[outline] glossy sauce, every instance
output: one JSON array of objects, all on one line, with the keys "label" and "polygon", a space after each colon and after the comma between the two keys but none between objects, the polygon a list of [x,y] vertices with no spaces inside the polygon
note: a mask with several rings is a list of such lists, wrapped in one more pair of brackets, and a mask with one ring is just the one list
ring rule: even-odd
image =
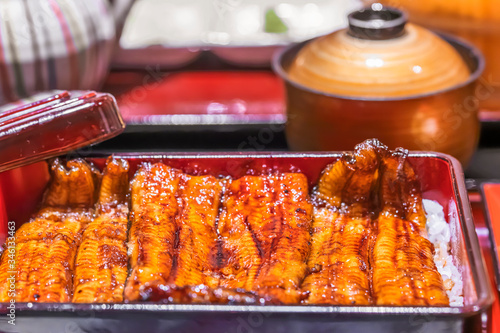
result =
[{"label": "glossy sauce", "polygon": [[[390,151],[375,139],[356,146],[355,152],[326,167],[310,197],[307,177],[300,173],[257,173],[236,179],[200,175],[192,176],[161,163],[142,165],[128,187],[128,167],[126,161],[109,159],[102,180],[96,171],[81,161],[68,162],[68,166],[79,171],[72,176],[56,161],[53,166],[53,180],[45,197],[45,204],[33,222],[24,225],[18,232],[18,277],[19,300],[69,302],[125,302],[148,301],[172,303],[261,304],[396,305],[448,305],[442,281],[433,261],[433,245],[425,239],[425,214],[423,210],[419,183],[404,150]],[[0,296],[5,298],[6,278],[0,274]],[[51,272],[62,272],[63,280],[55,280]],[[73,188],[80,186],[80,192],[68,189]],[[5,268],[5,255],[0,263]]]}]

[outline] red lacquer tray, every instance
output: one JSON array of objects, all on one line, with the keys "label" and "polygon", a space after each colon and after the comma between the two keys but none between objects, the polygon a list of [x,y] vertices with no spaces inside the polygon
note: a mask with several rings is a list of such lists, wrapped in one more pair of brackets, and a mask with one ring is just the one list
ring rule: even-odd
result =
[{"label": "red lacquer tray", "polygon": [[[129,126],[128,130],[133,131],[135,126],[144,125],[152,127],[166,127],[202,125],[202,127],[217,127],[231,125],[283,124],[286,120],[284,101],[284,89],[281,80],[269,71],[203,71],[166,74],[150,69],[145,72],[115,72],[110,74],[104,89],[117,96],[117,102],[124,119]],[[148,130],[141,126],[142,131]]]},{"label": "red lacquer tray", "polygon": [[[115,95],[125,120],[127,124],[132,125],[128,130],[133,131],[148,131],[148,128],[159,127],[169,128],[183,126],[203,125],[202,128],[213,127],[225,128],[229,125],[244,125],[286,123],[286,115],[285,96],[282,81],[271,71],[254,70],[228,71],[196,71],[176,72],[168,74],[153,66],[148,66],[145,71],[112,71],[107,79],[103,90]],[[490,112],[483,110],[479,113],[481,122],[493,125],[500,123],[500,112]]]},{"label": "red lacquer tray", "polygon": [[500,300],[499,293],[494,291],[497,286],[495,280],[495,274],[496,266],[494,263],[496,259],[493,258],[493,250],[495,246],[491,243],[489,230],[485,216],[484,202],[481,195],[479,193],[471,192],[469,196],[471,204],[476,231],[479,239],[483,255],[486,263],[493,292],[495,299],[492,309],[491,315],[488,320],[482,332],[500,332]]},{"label": "red lacquer tray", "polygon": [[500,245],[500,183],[483,183],[481,187],[483,200],[485,209],[485,220],[488,231],[491,247],[491,251],[493,263],[493,268],[496,280],[496,286],[498,291],[500,291],[500,259],[499,255]]}]

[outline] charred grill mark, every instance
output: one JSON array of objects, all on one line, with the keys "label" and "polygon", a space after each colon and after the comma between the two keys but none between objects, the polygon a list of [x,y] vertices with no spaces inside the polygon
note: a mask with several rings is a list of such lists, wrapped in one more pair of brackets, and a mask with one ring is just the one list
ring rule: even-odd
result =
[{"label": "charred grill mark", "polygon": [[[227,185],[228,179],[225,179],[221,185],[221,189],[220,200],[217,201],[217,212],[214,225],[215,229],[216,237],[216,242],[215,253],[210,257],[212,260],[212,268],[218,275],[222,275],[220,271],[227,263],[227,255],[224,254],[222,244],[223,240],[219,230],[219,223],[221,215],[223,211],[223,202],[225,202],[226,198]],[[218,288],[220,285],[220,280],[217,283]]]},{"label": "charred grill mark", "polygon": [[[270,265],[270,258],[272,254],[276,252],[276,247],[280,237],[281,237],[282,223],[282,219],[281,214],[276,212],[276,207],[272,206],[270,209],[270,214],[272,218],[269,235],[262,235],[265,237],[273,237],[270,246],[265,252],[255,234],[251,229],[250,232],[252,233],[252,237],[257,247],[261,261],[256,273],[255,280],[256,282],[261,276],[262,270]],[[276,198],[277,196],[274,187],[273,192],[273,197],[272,202],[275,203],[277,202]],[[248,221],[245,223],[249,225]]]},{"label": "charred grill mark", "polygon": [[[256,233],[253,230],[251,225],[248,220],[248,216],[245,216],[244,221],[245,228],[247,229],[250,234],[254,244],[256,246],[258,253],[259,256],[262,260],[264,257],[264,252],[261,244],[257,237]],[[259,269],[260,271],[260,267],[259,265]],[[258,270],[257,273],[258,275]]]},{"label": "charred grill mark", "polygon": [[[407,223],[401,223],[404,230],[404,235],[403,233],[405,248],[406,248],[411,245],[410,232]],[[414,272],[410,271],[409,272],[410,284],[411,294],[412,294],[414,298],[419,298],[417,293],[417,289],[415,285],[415,279],[414,281],[415,276]],[[428,305],[427,301],[424,298],[423,300],[425,303],[425,305]],[[404,251],[404,247],[400,249]],[[413,258],[409,258],[410,261]],[[416,278],[420,278],[422,277],[418,277]]]},{"label": "charred grill mark", "polygon": [[173,250],[175,254],[171,258],[172,262],[172,266],[169,276],[164,279],[167,280],[167,284],[173,284],[179,272],[178,261],[180,249],[179,247],[180,243],[180,229],[177,223],[176,222],[175,231],[175,236],[174,241]]},{"label": "charred grill mark", "polygon": [[[270,250],[266,255],[265,261],[269,262],[270,261],[272,253],[276,253],[277,248],[278,244],[281,239],[283,235],[283,216],[282,207],[279,207],[277,211],[275,206],[270,208],[270,213],[274,216],[273,221],[274,225],[272,229],[274,231],[275,235],[271,243]],[[277,194],[278,193],[274,192],[272,202],[275,203],[277,202]],[[257,276],[259,276],[261,269],[263,265],[261,263]],[[284,192],[287,194],[289,192]]]},{"label": "charred grill mark", "polygon": [[[288,197],[301,194],[305,200],[307,196],[307,186],[298,190],[281,184],[286,175],[274,176],[247,176],[233,182],[230,187],[229,196],[225,201],[225,209],[223,213],[223,223],[219,225],[219,230],[224,238],[223,253],[228,259],[227,266],[221,270],[226,272],[226,276],[238,276],[242,270],[246,272],[244,285],[246,289],[256,292],[263,297],[280,302],[285,301],[289,292],[284,282],[290,279],[296,282],[296,288],[303,277],[302,268],[290,274],[285,265],[296,266],[296,251],[295,246],[308,246],[309,229],[308,224],[299,220],[290,220],[286,223],[295,223],[292,225],[285,224],[284,209],[290,210],[289,219],[296,213],[297,206],[288,203]],[[306,239],[299,238],[300,244],[291,244],[293,235],[300,224],[300,232],[307,235]],[[238,242],[245,242],[241,247],[241,251],[233,247],[236,236]],[[223,280],[222,286],[235,286],[232,282]],[[302,206],[298,206],[302,211],[307,212]],[[285,235],[285,231],[290,234]]]},{"label": "charred grill mark", "polygon": [[[252,226],[249,222],[249,215],[246,215],[243,220],[243,223],[247,231],[250,235],[253,242],[253,246],[257,249],[257,254],[260,259],[256,265],[258,267],[251,267],[248,271],[247,281],[244,285],[247,290],[252,290],[254,282],[258,275],[260,271],[264,255],[264,252],[261,244],[257,237],[256,233],[253,230]],[[246,201],[246,205],[248,206],[248,201]],[[252,246],[249,243],[248,246]]]}]

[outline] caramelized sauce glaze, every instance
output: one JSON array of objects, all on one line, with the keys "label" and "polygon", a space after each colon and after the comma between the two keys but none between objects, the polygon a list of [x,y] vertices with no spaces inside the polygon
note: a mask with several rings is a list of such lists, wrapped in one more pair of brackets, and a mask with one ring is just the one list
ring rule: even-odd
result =
[{"label": "caramelized sauce glaze", "polygon": [[[41,210],[17,231],[17,300],[35,302],[126,302],[147,301],[172,303],[259,304],[398,305],[449,305],[441,277],[433,261],[433,246],[425,237],[425,217],[418,180],[402,149],[390,151],[377,140],[368,140],[326,167],[310,196],[307,177],[300,173],[281,173],[271,169],[268,174],[251,173],[237,179],[187,174],[161,163],[142,165],[129,185],[127,160],[109,158],[102,177],[95,169],[81,160],[70,161],[64,166],[58,159],[52,162],[52,180],[46,192]],[[7,257],[4,251],[0,264],[0,301],[7,301]]]}]

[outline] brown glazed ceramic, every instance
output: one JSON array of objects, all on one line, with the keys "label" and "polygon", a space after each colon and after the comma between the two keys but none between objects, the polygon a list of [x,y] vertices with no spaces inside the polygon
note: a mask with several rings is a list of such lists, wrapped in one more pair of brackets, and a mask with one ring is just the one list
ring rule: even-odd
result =
[{"label": "brown glazed ceramic", "polygon": [[[411,74],[400,80],[396,78],[381,88],[378,81],[371,81],[377,76],[370,76],[365,69],[371,89],[364,89],[366,95],[353,93],[358,89],[356,85],[352,85],[350,93],[332,92],[321,86],[311,86],[293,80],[290,73],[301,51],[316,40],[292,46],[284,50],[275,57],[273,64],[275,71],[284,79],[287,93],[287,112],[288,118],[286,132],[289,147],[294,150],[346,150],[368,138],[377,138],[392,148],[400,146],[413,150],[429,150],[447,153],[455,157],[465,164],[469,161],[477,145],[479,134],[478,105],[478,95],[484,94],[483,87],[474,84],[484,69],[484,61],[479,51],[470,45],[447,36],[439,36],[453,48],[462,59],[469,73],[464,81],[463,76],[447,86],[445,81],[431,75],[425,79],[442,84],[435,88],[418,81]],[[361,29],[350,33],[354,35],[360,33],[373,39],[377,38],[383,45],[403,39],[407,33],[404,27],[389,24],[382,27],[382,32],[377,32],[380,28],[371,30]],[[434,54],[434,61],[450,71],[459,73],[464,71],[448,67],[448,63],[457,60],[446,58],[438,58],[439,54]],[[330,78],[334,76],[323,68],[317,75]],[[395,50],[390,62],[397,63],[398,57]],[[372,93],[385,89],[387,96]],[[426,58],[419,54],[414,54],[413,59]],[[353,73],[359,81],[362,71]],[[359,57],[364,50],[360,49],[353,57]],[[391,76],[381,72],[380,76],[384,78]],[[406,95],[397,94],[399,90],[406,91]],[[411,63],[408,59],[401,59],[400,62]],[[436,69],[442,75],[448,74],[440,69]],[[403,49],[400,54],[410,57]],[[462,62],[458,61],[454,66],[460,67]],[[399,75],[397,69],[392,75]],[[328,55],[322,59],[332,59]],[[381,10],[398,11],[385,8]],[[378,41],[369,40],[370,44]],[[448,49],[446,55],[451,57]],[[418,27],[410,25],[410,29]],[[428,36],[428,32],[420,32]],[[345,79],[350,77],[345,73]],[[426,52],[423,48],[420,53]]]},{"label": "brown glazed ceramic", "polygon": [[486,62],[485,70],[480,83],[487,88],[487,92],[480,100],[480,110],[485,111],[500,111],[500,0],[467,0],[455,1],[421,0],[388,0],[380,2],[390,5],[400,7],[408,11],[411,21],[432,29],[454,34],[469,41],[481,50],[484,55]]},{"label": "brown glazed ceramic", "polygon": [[385,97],[406,96],[437,91],[465,82],[470,74],[469,70],[458,52],[448,43],[430,31],[419,26],[408,24],[405,28],[405,33],[400,37],[381,40],[362,39],[351,35],[350,30],[341,30],[319,38],[305,45],[300,51],[288,71],[290,79],[305,86],[330,93],[348,96],[375,97]]}]

